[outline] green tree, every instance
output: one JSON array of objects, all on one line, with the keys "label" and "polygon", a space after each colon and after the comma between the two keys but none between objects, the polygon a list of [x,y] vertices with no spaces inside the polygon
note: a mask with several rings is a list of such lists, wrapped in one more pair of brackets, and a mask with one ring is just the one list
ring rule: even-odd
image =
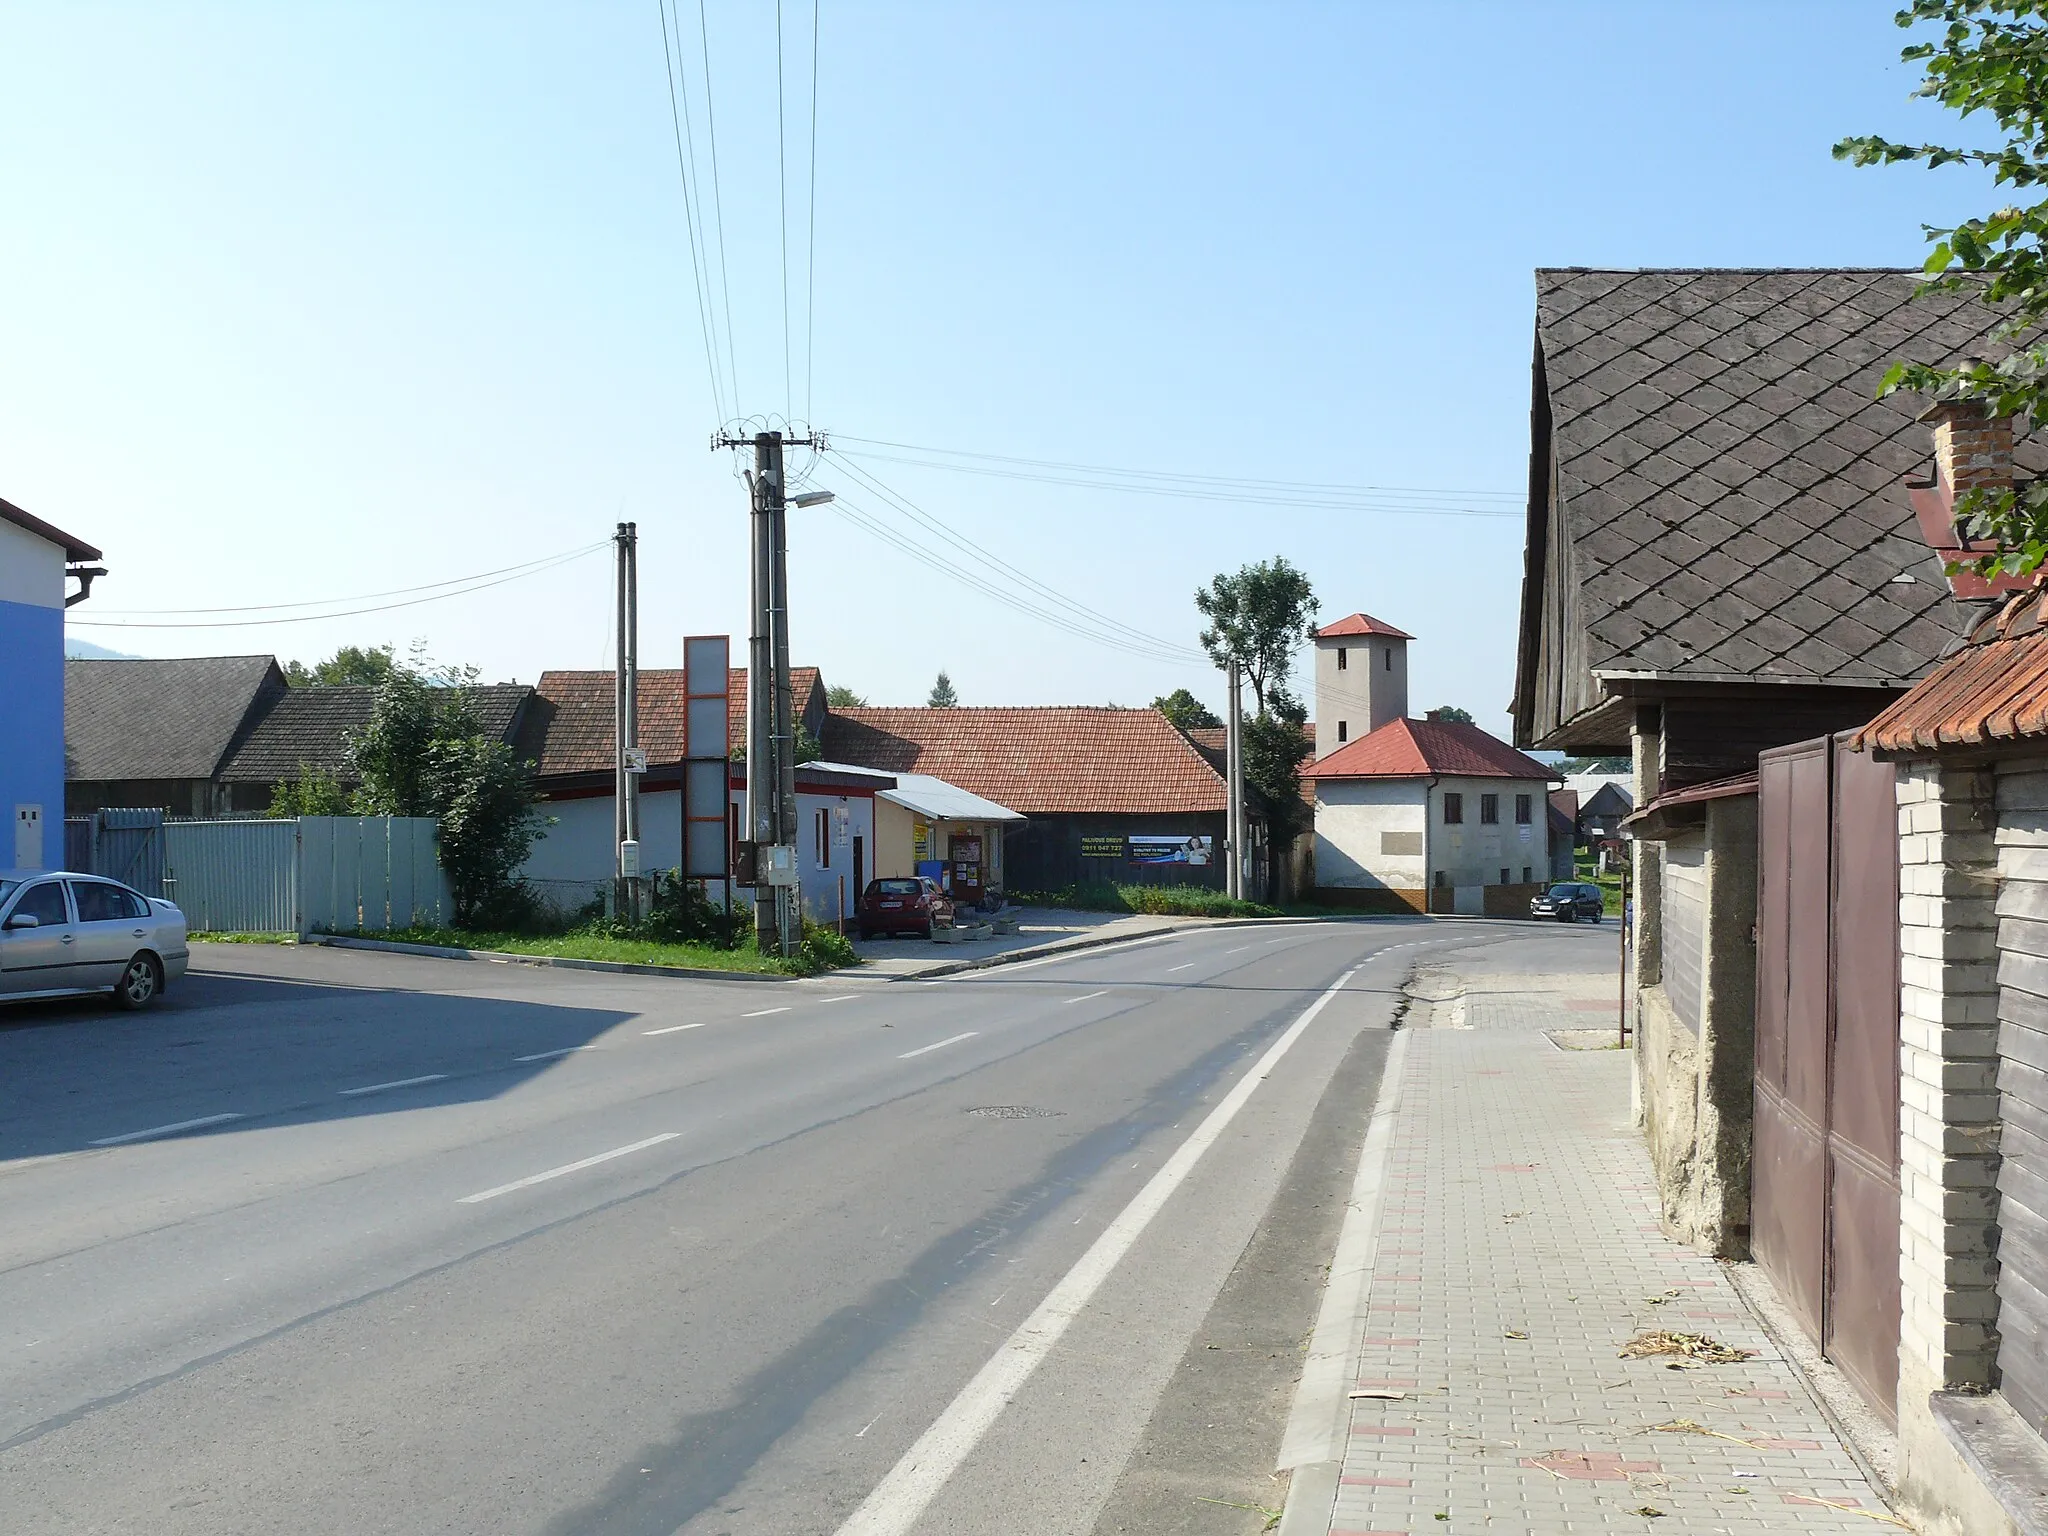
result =
[{"label": "green tree", "polygon": [[474,669],[445,669],[437,675],[455,680],[452,685],[435,686],[417,665],[399,665],[377,690],[370,721],[350,742],[351,763],[360,782],[352,803],[358,814],[439,817],[440,859],[450,881],[456,926],[466,926],[486,904],[510,889],[543,823],[528,770],[507,745],[483,730],[473,699]]},{"label": "green tree", "polygon": [[293,687],[381,684],[400,668],[392,645],[365,648],[344,644],[332,656],[309,667],[296,660],[286,663],[285,672],[287,684]]},{"label": "green tree", "polygon": [[1187,689],[1183,687],[1168,695],[1155,698],[1152,707],[1164,715],[1177,728],[1183,731],[1199,728],[1217,728],[1224,722]]},{"label": "green tree", "polygon": [[338,816],[351,814],[349,790],[334,775],[302,764],[297,781],[284,781],[274,786],[272,801],[265,814],[277,818],[295,818],[305,816]]},{"label": "green tree", "polygon": [[1208,588],[1196,591],[1194,603],[1210,624],[1200,633],[1200,643],[1220,668],[1235,658],[1252,688],[1257,714],[1268,713],[1268,687],[1284,687],[1296,651],[1309,640],[1318,604],[1306,575],[1282,557],[1242,568],[1234,575],[1217,574]]},{"label": "green tree", "polygon": [[958,698],[948,674],[941,669],[927,700],[927,708],[952,708],[958,706]]},{"label": "green tree", "polygon": [[849,687],[841,685],[827,687],[827,700],[829,707],[835,709],[864,708],[869,706],[869,701]]},{"label": "green tree", "polygon": [[1430,720],[1469,724],[1474,723],[1474,719],[1470,712],[1458,706],[1445,705],[1432,708],[1426,712],[1426,718]]},{"label": "green tree", "polygon": [[[1991,169],[1997,186],[2037,192],[2048,179],[2048,0],[1914,0],[1894,16],[1899,27],[1935,24],[1940,38],[1907,45],[1901,59],[1921,65],[1923,78],[1913,95],[1936,100],[1966,118],[1981,113],[1996,123],[2003,147],[1981,149],[1898,143],[1873,134],[1846,138],[1834,145],[1833,155],[1861,166],[1919,162],[1931,168],[1954,164]],[[1896,361],[1885,375],[1879,394],[1913,389],[1936,399],[1975,404],[1988,416],[2027,416],[2038,422],[2048,413],[2048,345],[2038,333],[2048,317],[2048,197],[2022,205],[2010,204],[1952,227],[1923,226],[1932,248],[1919,291],[1969,293],[2001,314],[1993,339],[2015,345],[2011,355],[1998,363],[1970,359],[1948,367]],[[1958,501],[1957,523],[1975,538],[1994,540],[1998,548],[1974,563],[1985,575],[2032,573],[2048,556],[2048,479],[2037,479],[2016,490],[1969,489]]]},{"label": "green tree", "polygon": [[1276,849],[1284,848],[1312,823],[1311,811],[1301,794],[1300,766],[1313,754],[1313,740],[1305,729],[1307,710],[1280,682],[1270,688],[1265,711],[1242,722],[1241,733],[1246,798],[1251,812],[1265,821],[1269,843]]}]

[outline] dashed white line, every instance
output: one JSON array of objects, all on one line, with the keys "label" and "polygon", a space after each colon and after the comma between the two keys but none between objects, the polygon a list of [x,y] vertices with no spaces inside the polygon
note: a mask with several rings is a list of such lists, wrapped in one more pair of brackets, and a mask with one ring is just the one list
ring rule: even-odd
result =
[{"label": "dashed white line", "polygon": [[944,1040],[900,1054],[899,1059],[909,1059],[976,1036],[979,1031],[967,1031]]},{"label": "dashed white line", "polygon": [[1070,1004],[1093,999],[1108,995],[1108,988],[1064,1000],[1064,1002]]},{"label": "dashed white line", "polygon": [[1191,968],[1195,965],[1194,961],[1184,964],[1169,968],[1167,973],[1171,973]]},{"label": "dashed white line", "polygon": [[241,1113],[220,1113],[95,1140],[90,1143],[95,1146],[111,1146],[139,1141],[244,1118]]},{"label": "dashed white line", "polygon": [[350,1097],[359,1096],[446,1080],[447,1074],[435,1073],[343,1090],[339,1090],[339,1096]]},{"label": "dashed white line", "polygon": [[591,1043],[524,1055],[513,1059],[518,1063],[527,1063],[557,1058],[596,1048]]},{"label": "dashed white line", "polygon": [[1229,949],[1224,952],[1226,955],[1244,952],[1254,946],[1246,945]]},{"label": "dashed white line", "polygon": [[791,1007],[786,1005],[743,1014],[741,1018],[757,1018],[791,1011]]},{"label": "dashed white line", "polygon": [[459,1203],[471,1204],[485,1201],[600,1164],[677,1138],[682,1133],[663,1133],[648,1138],[483,1191],[460,1198]]},{"label": "dashed white line", "polygon": [[649,1037],[662,1035],[705,1027],[708,1021],[697,1022],[665,1027],[643,1031],[643,1036]]},{"label": "dashed white line", "polygon": [[833,1003],[850,1000],[855,1000],[859,994],[848,994],[817,1000],[822,1003]]}]

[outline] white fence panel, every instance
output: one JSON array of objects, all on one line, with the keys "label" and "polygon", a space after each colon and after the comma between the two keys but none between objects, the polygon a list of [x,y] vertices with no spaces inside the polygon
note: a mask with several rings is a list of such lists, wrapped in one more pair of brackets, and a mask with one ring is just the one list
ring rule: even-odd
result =
[{"label": "white fence panel", "polygon": [[195,931],[308,932],[384,931],[418,925],[445,926],[452,908],[445,876],[439,865],[436,818],[308,817],[298,819],[179,822],[166,824],[167,889]]},{"label": "white fence panel", "polygon": [[299,932],[299,846],[297,824],[289,820],[239,821],[165,823],[165,892],[184,912],[189,929],[204,932]]}]

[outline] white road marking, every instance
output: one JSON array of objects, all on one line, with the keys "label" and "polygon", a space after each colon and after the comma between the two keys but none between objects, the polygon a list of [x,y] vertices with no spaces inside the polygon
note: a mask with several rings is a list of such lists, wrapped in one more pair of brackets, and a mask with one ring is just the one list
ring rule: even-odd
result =
[{"label": "white road marking", "polygon": [[791,1011],[791,1007],[786,1005],[743,1014],[741,1018],[757,1018]]},{"label": "white road marking", "polygon": [[1109,994],[1106,989],[1063,1000],[1068,1004],[1095,999]]},{"label": "white road marking", "polygon": [[850,1000],[854,1000],[859,994],[848,994],[818,1000],[822,1003],[833,1003]]},{"label": "white road marking", "polygon": [[902,1536],[913,1528],[939,1491],[974,1449],[1120,1261],[1264,1079],[1357,970],[1354,966],[1313,1002],[1224,1097],[1045,1298],[901,1458],[839,1531],[837,1536]]},{"label": "white road marking", "polygon": [[111,1146],[139,1141],[243,1118],[241,1113],[220,1113],[95,1140],[90,1143],[95,1146]]},{"label": "white road marking", "polygon": [[1168,968],[1168,974],[1175,972],[1191,968],[1193,968],[1195,962],[1188,963]]},{"label": "white road marking", "polygon": [[1227,955],[1244,952],[1254,946],[1246,945],[1229,949],[1224,952]]},{"label": "white road marking", "polygon": [[435,1073],[354,1088],[339,1091],[339,1096],[359,1096],[408,1087],[444,1080],[448,1074]]},{"label": "white road marking", "polygon": [[1288,942],[1295,936],[1291,935],[1285,935],[1281,937],[1262,941],[1265,945],[1269,945]]},{"label": "white road marking", "polygon": [[525,1055],[515,1058],[516,1063],[527,1063],[557,1058],[595,1048],[590,1044],[585,1044]]},{"label": "white road marking", "polygon": [[677,1032],[705,1027],[709,1021],[698,1022],[666,1027],[643,1031],[643,1036],[659,1036]]},{"label": "white road marking", "polygon": [[899,1059],[909,1059],[976,1036],[979,1031],[967,1031],[944,1040],[900,1054]]},{"label": "white road marking", "polygon": [[485,1201],[600,1164],[677,1138],[682,1133],[662,1133],[645,1139],[480,1192],[460,1198],[459,1203],[471,1204]]}]

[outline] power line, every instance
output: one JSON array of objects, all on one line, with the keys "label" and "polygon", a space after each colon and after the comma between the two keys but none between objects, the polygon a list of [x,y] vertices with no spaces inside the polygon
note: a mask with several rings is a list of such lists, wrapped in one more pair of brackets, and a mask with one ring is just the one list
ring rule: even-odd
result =
[{"label": "power line", "polygon": [[[156,622],[95,619],[66,619],[69,626],[153,629],[231,629],[276,626],[358,616],[418,606],[493,588],[562,566],[610,545],[609,539],[521,568],[510,568],[512,573],[500,575],[494,580],[467,578],[472,584],[419,597],[357,609],[301,614],[286,617],[190,622]],[[350,598],[335,598],[327,602],[357,601]],[[199,613],[235,610],[186,610]]]},{"label": "power line", "polygon": [[1114,475],[1256,487],[1299,488],[1339,491],[1345,490],[1518,499],[1522,493],[1513,491],[1451,490],[1431,488],[1283,481],[1125,468],[1021,457],[857,437],[850,434],[834,433],[834,441],[862,443],[923,454],[988,460],[1009,464]]},{"label": "power line", "polygon": [[[678,97],[676,58],[671,54],[669,0],[657,0],[662,36],[678,168],[683,189],[687,230],[700,319],[712,389],[714,409],[720,421],[727,419],[718,367],[714,312],[707,295],[708,250],[700,253],[698,224],[691,184],[691,167],[694,162],[694,145],[686,158],[684,144],[687,90]],[[676,54],[680,54],[680,22],[676,26]]]},{"label": "power line", "polygon": [[807,219],[806,374],[806,420],[811,417],[813,407],[812,392],[814,361],[815,271],[815,239],[819,45],[821,0],[813,0],[813,45],[809,166],[809,193]]},{"label": "power line", "polygon": [[700,22],[700,47],[704,75],[707,122],[714,197],[714,217],[719,256],[719,280],[726,330],[726,353],[732,382],[733,410],[736,416],[740,410],[736,371],[736,359],[730,303],[729,270],[723,233],[722,196],[715,124],[715,108],[709,59],[708,26],[704,0],[699,0]]},{"label": "power line", "polygon": [[839,465],[928,530],[971,555],[990,562],[1087,623],[1118,631],[1144,646],[1167,649],[1179,656],[1194,659],[1203,653],[1136,628],[1077,601],[981,547],[967,542],[946,525],[857,465],[840,460]]},{"label": "power line", "polygon": [[783,44],[782,16],[784,0],[776,0],[776,43],[778,134],[778,183],[781,242],[782,317],[785,376],[785,420],[793,414],[793,392],[791,362],[786,171]]},{"label": "power line", "polygon": [[322,599],[270,604],[207,608],[186,608],[165,610],[133,609],[99,610],[121,617],[169,616],[174,617],[221,614],[275,612],[290,609],[330,606],[335,603],[369,601],[421,593],[522,572],[575,557],[599,546],[590,545],[539,557],[510,566],[411,587]]}]

